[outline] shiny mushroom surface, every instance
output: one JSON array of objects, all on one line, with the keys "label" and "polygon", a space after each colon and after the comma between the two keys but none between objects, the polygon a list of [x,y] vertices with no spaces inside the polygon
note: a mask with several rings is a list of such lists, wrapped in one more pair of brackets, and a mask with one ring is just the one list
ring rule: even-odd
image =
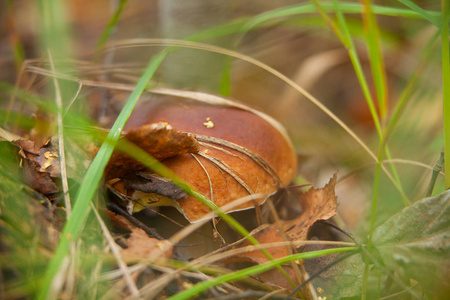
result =
[{"label": "shiny mushroom surface", "polygon": [[[263,194],[270,195],[289,184],[296,172],[297,160],[292,144],[284,132],[280,132],[281,125],[269,117],[261,117],[262,113],[249,109],[241,104],[237,107],[233,105],[209,104],[180,97],[160,96],[155,99],[143,101],[136,107],[124,129],[125,132],[138,130],[142,126],[155,123],[164,123],[181,132],[192,134],[199,143],[198,152],[177,155],[161,160],[164,164],[193,188],[210,199],[219,207],[250,194]],[[147,206],[151,202],[151,206],[166,205],[173,205],[184,215],[189,222],[195,222],[212,216],[210,210],[198,200],[190,196],[169,199],[152,195],[152,201],[145,201]],[[150,197],[148,191],[134,190],[129,196],[136,202]],[[230,211],[236,211],[253,208],[255,202],[247,202],[236,207]],[[259,205],[264,202],[266,198],[260,198]]]}]

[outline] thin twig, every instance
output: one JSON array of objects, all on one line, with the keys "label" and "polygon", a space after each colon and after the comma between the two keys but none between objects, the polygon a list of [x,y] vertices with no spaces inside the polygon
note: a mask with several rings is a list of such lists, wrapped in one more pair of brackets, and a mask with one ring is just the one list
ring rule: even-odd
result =
[{"label": "thin twig", "polygon": [[201,167],[205,173],[205,174],[207,177],[209,185],[210,191],[210,197],[209,197],[212,202],[214,202],[214,196],[212,182],[208,172],[205,167],[201,162],[196,156],[195,154],[191,153],[190,153],[191,155],[197,162]]},{"label": "thin twig", "polygon": [[430,180],[426,196],[427,197],[431,196],[435,185],[438,174],[441,173],[442,167],[443,169],[444,159],[444,149],[442,149],[440,155],[440,156],[436,164],[433,169],[432,175]]},{"label": "thin twig", "polygon": [[196,134],[196,139],[201,142],[206,142],[221,145],[239,152],[245,155],[251,159],[256,163],[266,172],[270,175],[279,188],[281,181],[276,171],[262,158],[258,155],[254,153],[246,148],[236,144],[229,141],[214,137]]},{"label": "thin twig", "polygon": [[[274,292],[280,292],[278,291],[270,292],[270,293],[263,291],[248,290],[244,292],[239,294],[225,295],[220,297],[221,300],[234,300],[249,299],[256,298],[260,299],[263,298],[269,300],[298,300],[298,298],[296,298],[279,294],[274,294]],[[217,298],[210,298],[206,300],[214,300]]]},{"label": "thin twig", "polygon": [[[180,274],[186,277],[193,278],[201,281],[210,280],[212,277],[200,272],[185,271],[181,271]],[[152,265],[151,268],[163,272],[169,272],[173,270],[171,268],[158,265]],[[242,292],[242,290],[228,283],[226,283],[223,285],[229,289],[229,290],[233,290],[235,292]]]},{"label": "thin twig", "polygon": [[[59,159],[62,189],[66,213],[66,219],[70,218],[71,212],[71,204],[67,174],[65,152],[64,135],[63,112],[63,107],[60,86],[57,78],[53,78],[55,89],[55,99],[57,110],[57,122]],[[67,295],[72,295],[75,284],[75,265],[76,246],[73,240],[70,244],[70,260],[68,268],[68,273],[66,276],[66,281],[65,288]],[[55,72],[55,67],[52,54],[50,50],[48,50],[49,63],[52,71]]]},{"label": "thin twig", "polygon": [[249,194],[253,194],[254,193],[251,188],[247,185],[245,181],[236,174],[232,167],[231,167],[224,162],[212,156],[206,154],[202,152],[198,152],[197,154],[202,157],[206,159],[215,165],[219,168],[227,173],[241,185]]},{"label": "thin twig", "polygon": [[353,235],[335,224],[327,220],[322,220],[320,222],[329,226],[344,234],[346,236],[350,238],[355,244],[359,245],[359,244],[353,236]]},{"label": "thin twig", "polygon": [[[67,218],[69,218],[71,214],[71,203],[70,199],[66,165],[64,139],[64,129],[62,111],[63,113],[63,109],[60,86],[57,78],[54,78],[55,92],[55,98],[57,109],[57,118],[58,138],[59,158],[60,164],[61,180],[64,200]],[[52,53],[49,50],[48,54],[51,68],[54,73],[55,71],[55,67],[53,61]]]},{"label": "thin twig", "polygon": [[156,230],[156,229],[149,227],[131,215],[114,203],[107,203],[107,208],[112,211],[122,216],[135,226],[145,231],[146,234],[159,240],[164,240],[165,238],[160,235],[159,234]]},{"label": "thin twig", "polygon": [[[205,167],[195,154],[191,153],[191,155],[197,162],[201,167],[205,173],[207,177],[209,185],[210,191],[210,197],[209,197],[212,202],[214,202],[214,195],[212,183],[209,173]],[[214,229],[220,239],[221,239],[222,245],[225,245],[226,243],[225,239],[223,237],[219,232],[216,226],[216,222],[214,217],[214,213],[212,213],[213,217],[212,215],[211,221]]]},{"label": "thin twig", "polygon": [[[177,274],[183,270],[183,268],[180,268],[170,273],[167,273],[161,276],[157,279],[146,285],[141,289],[142,293],[146,295],[149,298],[156,297],[160,290],[174,279],[176,278]],[[183,239],[192,233],[205,224],[211,220],[209,219],[203,219],[199,221],[191,224],[185,227],[181,230],[177,232],[169,239],[170,243],[174,245],[179,243]],[[260,194],[253,194],[236,200],[222,207],[222,211],[226,212],[242,204],[247,202],[252,201],[256,198],[266,197],[268,195]],[[167,251],[166,243],[160,251]],[[186,266],[184,269],[188,267]]]},{"label": "thin twig", "polygon": [[139,291],[135,283],[131,277],[131,275],[125,262],[123,261],[119,246],[115,242],[112,236],[103,220],[100,216],[95,207],[91,202],[90,205],[96,217],[104,235],[116,260],[118,265],[122,272],[125,280],[132,295],[139,298],[140,294]]},{"label": "thin twig", "polygon": [[241,156],[235,154],[230,151],[228,151],[222,147],[216,146],[210,143],[207,143],[199,141],[197,142],[202,146],[209,148],[212,148],[220,151],[234,157],[240,158],[242,161],[242,157],[239,157]]},{"label": "thin twig", "polygon": [[311,275],[308,279],[303,282],[293,290],[290,292],[289,297],[292,296],[305,285],[320,275],[320,274],[346,259],[353,255],[357,253],[357,251],[356,251],[349,253],[340,257],[331,263],[325,266],[316,272]]},{"label": "thin twig", "polygon": [[191,262],[191,264],[197,267],[206,266],[228,258],[263,249],[268,249],[276,247],[290,246],[294,246],[299,247],[303,245],[322,245],[345,246],[356,246],[352,243],[345,242],[323,241],[284,241],[282,242],[267,243],[256,245],[252,245],[229,250],[222,252],[215,252],[212,254],[205,255]]},{"label": "thin twig", "polygon": [[[298,264],[296,262],[292,261],[289,263],[295,274],[299,283],[304,282],[309,278],[309,274],[307,272],[301,259]],[[273,205],[272,201],[268,201],[268,205],[272,213],[272,215],[275,220],[274,224],[278,227],[278,230],[281,234],[284,241],[290,241],[286,234],[284,230],[277,212],[274,205]],[[313,300],[317,299],[317,295],[312,284],[308,283],[301,291],[301,295],[302,295],[308,300]],[[294,248],[292,244],[288,245],[290,246],[286,246],[289,255],[294,254],[293,248]]]}]

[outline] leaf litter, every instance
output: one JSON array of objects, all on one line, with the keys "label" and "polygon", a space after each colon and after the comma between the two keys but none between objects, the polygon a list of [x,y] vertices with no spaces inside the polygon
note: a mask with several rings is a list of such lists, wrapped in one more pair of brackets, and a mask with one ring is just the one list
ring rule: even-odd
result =
[{"label": "leaf litter", "polygon": [[[336,174],[322,190],[313,188],[300,196],[299,201],[303,209],[302,213],[296,218],[292,220],[281,220],[274,224],[265,224],[255,229],[252,233],[261,244],[274,243],[284,241],[305,241],[310,228],[318,221],[328,219],[336,214],[337,199],[334,193]],[[193,135],[182,133],[172,129],[170,125],[161,123],[144,126],[130,132],[125,133],[125,138],[141,147],[159,160],[183,153],[195,153],[198,149],[198,143]],[[59,188],[52,179],[60,176],[57,152],[54,142],[50,142],[39,148],[30,140],[20,139],[14,143],[21,149],[20,154],[25,162],[24,174],[29,180],[29,185],[42,194],[54,193],[58,192]],[[116,215],[107,214],[108,219],[130,233],[126,240],[122,254],[129,261],[146,260],[154,258],[170,258],[173,253],[173,245],[168,245],[169,240],[160,240],[149,236],[145,231],[130,224],[128,220]],[[173,184],[152,177],[151,173],[139,172],[145,168],[124,154],[125,153],[115,152],[112,166],[105,172],[113,177],[122,176],[126,187],[145,191],[149,189],[152,191],[168,189],[173,189]],[[271,270],[260,275],[259,278],[274,288],[279,287],[292,288],[288,281],[276,270]],[[233,256],[230,261],[245,261],[257,264],[267,262],[267,257],[259,250]],[[280,258],[292,254],[291,247],[272,247],[266,250],[275,258]],[[299,284],[297,271],[291,266],[283,266],[289,277],[294,279],[295,284]],[[243,242],[239,247],[245,247],[248,242]],[[174,191],[183,197],[182,191]],[[133,180],[133,178],[137,176],[139,180]],[[129,175],[124,175],[126,171]]]},{"label": "leaf litter", "polygon": [[33,189],[45,195],[50,195],[59,192],[59,188],[52,178],[53,177],[58,177],[59,173],[59,162],[54,163],[54,157],[57,152],[53,148],[51,145],[45,145],[40,149],[32,140],[20,139],[12,142],[19,147],[19,154],[23,160],[24,179]]},{"label": "leaf litter", "polygon": [[[440,195],[423,199],[397,213],[376,229],[373,235],[373,243],[377,253],[378,264],[399,278],[407,287],[412,282],[419,282],[425,292],[436,297],[444,297],[450,293],[450,211],[449,205],[450,191]],[[293,220],[279,220],[273,224],[265,224],[253,230],[251,234],[262,244],[267,244],[286,241],[296,242],[306,241],[312,226],[321,220],[328,220],[336,214],[337,200],[335,193],[336,175],[321,189],[312,188],[298,198],[303,212]],[[59,192],[59,188],[52,179],[60,176],[57,152],[53,140],[39,148],[32,140],[18,139],[10,142],[19,148],[19,154],[23,161],[24,175],[29,185],[37,191],[45,195]],[[128,133],[126,138],[148,149],[154,149],[151,154],[161,159],[182,153],[195,153],[199,148],[194,136],[175,131],[166,126],[140,128],[137,132]],[[362,283],[362,261],[360,255],[355,255],[319,275],[315,283],[319,294],[338,298],[356,296],[360,295]],[[154,257],[171,258],[174,245],[166,245],[169,241],[156,239],[148,236],[143,230],[136,228],[128,228],[131,232],[122,255],[136,259]],[[258,249],[249,252],[238,254],[222,263],[228,264],[242,262],[260,264],[269,261]],[[275,269],[259,274],[259,279],[274,287],[292,289],[291,284]],[[266,248],[274,259],[289,255],[293,251],[312,251],[324,248],[310,246],[300,247],[288,246]],[[130,181],[126,184],[135,188],[134,184],[141,184],[143,189],[165,188],[162,182],[160,187],[157,180],[146,182],[148,176],[140,176],[141,183]],[[311,267],[311,262],[305,262],[307,269],[317,271],[339,257],[335,256],[329,259],[315,260],[316,266]],[[113,168],[119,170],[131,160],[123,154],[115,154],[118,162]],[[285,265],[284,269],[291,278],[298,278],[296,267]],[[235,243],[234,248],[244,248],[250,244],[246,241]],[[154,136],[153,144],[149,144],[148,136]],[[303,262],[297,262],[298,267],[303,268]],[[142,170],[141,166],[136,165],[135,170]],[[383,292],[390,293],[388,286]],[[167,152],[167,147],[171,148],[173,152]]]},{"label": "leaf litter", "polygon": [[169,240],[158,240],[158,239],[149,237],[142,229],[138,228],[133,228],[130,236],[127,240],[127,248],[122,251],[123,257],[127,257],[127,261],[137,260],[135,261],[144,260],[153,260],[157,258],[171,258],[173,251],[173,245],[171,245]]},{"label": "leaf litter", "polygon": [[[335,194],[335,188],[337,177],[336,173],[324,188],[311,188],[305,193],[300,195],[299,199],[302,209],[302,213],[297,217],[291,220],[279,220],[273,224],[264,224],[252,231],[251,234],[262,244],[266,244],[287,241],[295,242],[308,240],[308,233],[314,224],[322,220],[327,220],[336,214],[337,204],[337,198]],[[267,262],[268,258],[259,250],[249,252],[240,254],[227,260],[227,263],[246,262],[257,264],[261,264]],[[278,270],[273,269],[259,275],[259,278],[266,283],[276,286],[288,289],[292,288],[291,284],[282,276]],[[292,249],[297,248],[293,246],[284,246],[280,247],[272,247],[265,249],[271,254],[273,258],[280,258],[292,254]],[[299,278],[293,265],[285,265],[284,269],[291,279]],[[241,244],[236,246],[245,247],[251,244],[245,239]],[[302,262],[297,262],[300,268],[304,268]],[[302,282],[294,281],[297,285]]]}]

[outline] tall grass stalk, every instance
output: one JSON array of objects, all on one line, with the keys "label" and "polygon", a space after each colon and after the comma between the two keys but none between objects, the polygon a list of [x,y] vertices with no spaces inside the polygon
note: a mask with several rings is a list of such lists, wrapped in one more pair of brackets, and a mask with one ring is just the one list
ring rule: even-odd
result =
[{"label": "tall grass stalk", "polygon": [[442,59],[442,74],[443,96],[443,107],[444,129],[444,139],[445,143],[444,162],[446,174],[445,179],[445,185],[447,189],[450,188],[450,68],[449,45],[449,29],[448,29],[450,10],[450,5],[448,0],[442,0],[442,25],[441,29]]},{"label": "tall grass stalk", "polygon": [[341,5],[337,0],[333,0],[335,11],[340,29],[341,35],[343,39],[341,41],[348,51],[349,55],[351,61],[357,77],[360,84],[365,98],[369,108],[370,113],[372,117],[374,125],[377,131],[380,138],[382,137],[382,131],[380,122],[373,98],[370,91],[369,86],[360,61],[352,38],[343,13],[341,9]]},{"label": "tall grass stalk", "polygon": [[[374,177],[368,236],[368,250],[370,251],[372,247],[372,239],[378,203],[378,197],[380,178],[382,167],[382,162],[385,154],[390,159],[390,154],[388,148],[385,144],[384,132],[382,126],[385,122],[387,116],[388,104],[386,77],[384,65],[379,43],[378,27],[371,6],[370,0],[364,0],[362,15],[364,23],[364,30],[369,53],[369,59],[374,80],[374,84],[378,101],[379,115],[377,111],[355,47],[346,21],[340,7],[340,3],[336,0],[333,1],[339,28],[334,22],[330,22],[328,17],[323,11],[318,1],[312,0],[326,20],[343,44],[347,49],[370,111],[374,124],[379,136],[379,146]],[[369,277],[369,261],[366,257],[363,279],[363,287],[362,296],[364,300],[367,293]],[[399,177],[393,164],[390,163],[395,181],[402,191]]]},{"label": "tall grass stalk", "polygon": [[440,29],[441,23],[438,17],[435,16],[438,14],[432,14],[426,11],[419,6],[413,2],[409,0],[396,0],[399,2],[408,7],[419,14],[425,19],[432,23],[433,24]]},{"label": "tall grass stalk", "polygon": [[103,175],[104,169],[120,137],[123,128],[140,96],[166,55],[164,51],[153,57],[141,77],[111,129],[107,137],[90,166],[80,187],[71,216],[67,221],[63,229],[59,243],[54,255],[49,264],[38,295],[38,299],[46,299],[51,291],[52,283],[58,273],[69,250],[70,243],[77,238],[89,212],[89,205],[97,190],[100,182]]},{"label": "tall grass stalk", "polygon": [[387,116],[388,110],[388,91],[385,67],[383,57],[380,48],[379,28],[372,10],[372,5],[370,0],[363,0],[364,5],[362,14],[364,25],[364,30],[369,52],[369,60],[371,67],[373,79],[377,97],[382,126]]},{"label": "tall grass stalk", "polygon": [[[223,31],[222,27],[232,29],[231,33],[239,32],[240,34],[235,43],[232,49],[237,49],[244,36],[253,29],[257,28],[267,22],[279,19],[281,24],[285,18],[298,16],[318,12],[327,22],[332,21],[325,12],[334,12],[334,4],[331,2],[325,2],[321,1],[320,3],[316,0],[312,0],[312,4],[307,3],[284,7],[265,12],[251,18],[238,20],[234,21],[232,24],[239,26],[235,31],[229,26],[224,26],[216,27],[206,30],[205,34],[201,31],[200,36],[207,36],[207,34],[219,31]],[[372,5],[372,10],[374,14],[389,16],[401,16],[411,18],[423,18],[428,19],[437,26],[439,26],[439,22],[435,16],[438,12],[428,13],[423,13],[420,9],[413,10],[376,5]],[[222,81],[220,93],[227,96],[230,92],[230,80],[231,57],[226,64],[222,76]],[[361,4],[348,2],[340,2],[339,4],[343,13],[362,13]],[[186,39],[192,41],[203,41],[197,38],[197,34]],[[336,35],[340,35],[340,31],[335,31]],[[336,28],[330,22],[331,28]]]},{"label": "tall grass stalk", "polygon": [[119,18],[121,15],[126,4],[127,4],[128,0],[120,0],[120,1],[116,10],[105,29],[101,35],[97,43],[96,49],[97,53],[97,60],[101,50],[109,39],[113,32],[116,28]]}]

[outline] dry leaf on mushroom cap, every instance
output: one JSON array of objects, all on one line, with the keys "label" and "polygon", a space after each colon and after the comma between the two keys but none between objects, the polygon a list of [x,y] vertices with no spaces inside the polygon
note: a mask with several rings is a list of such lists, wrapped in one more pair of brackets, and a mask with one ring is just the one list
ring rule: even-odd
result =
[{"label": "dry leaf on mushroom cap", "polygon": [[[232,201],[253,193],[272,194],[289,183],[295,174],[297,162],[292,144],[283,128],[279,123],[268,116],[245,106],[222,98],[202,93],[176,92],[170,94],[170,90],[163,90],[166,95],[140,102],[132,114],[125,128],[125,132],[137,132],[149,124],[163,122],[170,125],[173,130],[193,136],[199,145],[198,150],[176,155],[162,160],[164,164],[193,188],[207,197],[220,207]],[[169,201],[161,201],[177,207],[191,223],[211,217],[210,210],[193,197],[187,196],[186,198]],[[234,211],[253,208],[255,203],[251,202],[237,207]],[[130,198],[143,197],[142,191],[137,191],[135,196],[128,191]],[[155,206],[162,204],[154,202]],[[264,202],[263,198],[258,204]]]}]

